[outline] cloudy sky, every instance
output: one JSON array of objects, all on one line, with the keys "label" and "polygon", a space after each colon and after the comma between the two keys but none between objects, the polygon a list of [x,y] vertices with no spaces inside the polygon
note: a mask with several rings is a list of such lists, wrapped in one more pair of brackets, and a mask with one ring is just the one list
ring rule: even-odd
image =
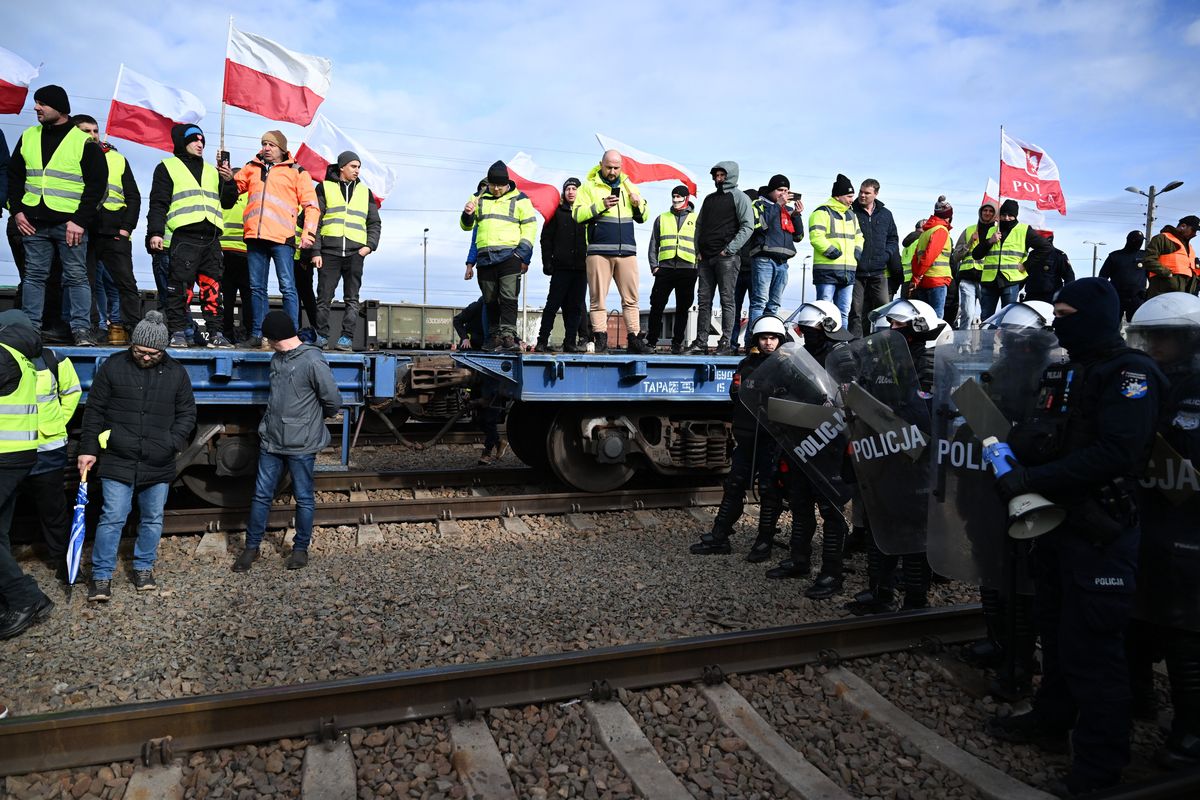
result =
[{"label": "cloudy sky", "polygon": [[[558,2],[349,2],[300,0],[258,7],[223,2],[150,4],[121,0],[85,5],[53,1],[7,7],[0,44],[44,68],[34,87],[53,82],[69,90],[74,108],[105,120],[119,64],[198,95],[209,110],[203,125],[216,143],[228,17],[240,28],[333,60],[333,84],[321,111],[400,173],[400,183],[383,207],[383,243],[368,261],[363,296],[387,301],[422,300],[422,230],[428,226],[428,302],[461,306],[478,294],[461,276],[469,238],[456,225],[461,206],[491,162],[525,151],[543,168],[582,176],[599,158],[596,131],[682,163],[699,176],[703,195],[712,163],[730,158],[742,164],[742,187],[756,187],[776,172],[786,173],[810,210],[827,197],[835,174],[877,179],[902,231],[929,214],[939,192],[955,204],[957,229],[972,222],[987,179],[998,175],[1000,127],[1043,148],[1058,162],[1069,214],[1052,216],[1057,241],[1082,275],[1091,271],[1092,240],[1118,247],[1129,230],[1144,227],[1145,201],[1123,189],[1184,180],[1185,186],[1160,198],[1157,226],[1200,211],[1200,142],[1195,83],[1200,54],[1200,7],[1192,2],[994,0],[985,4],[878,2],[805,3],[770,0],[662,4],[616,0],[580,8]],[[297,147],[304,130],[229,108],[225,141],[236,163],[253,155],[261,132],[280,126]],[[114,139],[131,161],[144,192],[162,152]],[[22,115],[0,117],[9,146],[33,120],[31,99]],[[529,305],[541,305],[547,284],[536,258],[528,288]],[[654,212],[667,209],[671,184],[652,184],[644,190]],[[794,307],[804,290],[797,257],[786,301]],[[17,282],[10,254],[0,252],[0,282]],[[153,286],[144,252],[137,263],[140,285]],[[642,298],[646,308],[651,278],[643,264]],[[638,233],[644,255],[649,229]]]}]

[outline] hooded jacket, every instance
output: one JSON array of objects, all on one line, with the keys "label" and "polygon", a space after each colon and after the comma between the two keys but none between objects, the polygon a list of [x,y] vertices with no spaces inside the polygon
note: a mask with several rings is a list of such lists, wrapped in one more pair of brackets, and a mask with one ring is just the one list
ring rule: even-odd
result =
[{"label": "hooded jacket", "polygon": [[[80,166],[84,183],[84,187],[79,206],[74,212],[68,213],[52,210],[41,200],[35,207],[25,207],[21,201],[24,196],[27,170],[22,151],[22,141],[25,134],[15,144],[8,165],[8,181],[10,205],[13,214],[24,213],[35,226],[53,226],[72,221],[85,229],[89,228],[95,219],[106,192],[108,167],[103,153],[98,145],[90,141],[84,146]],[[41,127],[42,163],[47,164],[70,130],[76,129],[68,121],[57,125],[47,126],[34,126],[26,131]]]},{"label": "hooded jacket", "polygon": [[972,252],[980,240],[988,238],[991,234],[993,227],[996,223],[995,216],[998,212],[997,204],[989,200],[980,207],[980,212],[986,207],[990,207],[994,211],[993,222],[984,223],[980,217],[974,224],[969,225],[961,232],[951,253],[951,266],[953,274],[961,281],[977,282],[980,278],[982,272],[977,263],[973,262],[969,264],[964,274],[959,275],[963,262],[971,259]]},{"label": "hooded jacket", "polygon": [[584,226],[576,222],[572,214],[572,206],[563,200],[544,224],[540,237],[540,247],[544,274],[550,274],[561,271],[582,271],[586,269],[586,255],[587,241]]},{"label": "hooded jacket", "polygon": [[[381,220],[379,212],[379,202],[372,192],[363,184],[362,189],[368,192],[366,227],[367,245],[372,251],[377,250],[381,231]],[[315,249],[324,254],[342,256],[357,252],[358,246],[343,237],[323,237],[318,234]],[[335,164],[330,164],[327,169],[324,181],[335,183],[341,192],[344,201],[348,204],[355,187],[362,183],[359,179],[349,182],[341,180],[340,171]],[[315,189],[320,214],[323,218],[327,206],[326,193],[326,184],[322,181]]]},{"label": "hooded jacket", "polygon": [[[597,165],[591,169],[578,191],[572,210],[575,221],[585,225],[587,241],[587,255],[614,257],[636,256],[635,223],[644,223],[647,218],[647,200],[639,195],[640,203],[636,208],[631,205],[630,194],[636,187],[623,172],[617,180],[617,187],[612,186],[601,177],[601,167]],[[606,209],[603,204],[604,198],[610,195],[613,189],[618,187],[620,192],[616,206]]]},{"label": "hooded jacket", "polygon": [[301,345],[291,350],[273,354],[270,366],[270,390],[266,411],[258,429],[262,449],[270,453],[282,455],[304,455],[316,453],[327,445],[331,439],[324,420],[337,414],[341,404],[341,397],[329,366],[320,349],[309,345]]},{"label": "hooded jacket", "polygon": [[[0,342],[11,347],[32,362],[40,356],[42,348],[40,333],[36,330],[25,313],[18,309],[11,309],[0,313]],[[7,350],[0,348],[0,395],[9,395],[17,389],[22,377],[22,367]],[[0,453],[0,467],[31,467],[37,460],[37,450],[32,448],[28,451]]]},{"label": "hooded jacket", "polygon": [[857,264],[856,275],[860,277],[874,277],[886,272],[893,275],[899,275],[902,269],[897,228],[891,211],[879,200],[875,201],[873,210],[870,214],[855,200],[852,205],[859,222],[863,237],[862,255]]},{"label": "hooded jacket", "polygon": [[749,240],[754,231],[754,216],[751,201],[745,193],[738,189],[739,165],[733,161],[720,161],[713,168],[725,170],[727,176],[721,187],[705,197],[697,217],[696,238],[698,254],[701,259],[719,257],[723,251],[731,256],[736,255]]},{"label": "hooded jacket", "polygon": [[[173,182],[164,161],[157,165],[153,174],[147,214],[147,239],[165,236],[166,217],[173,192]],[[187,125],[175,125],[172,130],[174,146],[173,154],[180,159],[199,183],[201,178],[204,159],[187,152],[181,137]],[[206,222],[200,222],[174,229],[174,236],[210,235],[214,232],[218,238],[222,230]],[[237,203],[238,195],[236,184],[232,181],[220,180],[219,185],[220,204],[223,209],[231,208]]]},{"label": "hooded jacket", "polygon": [[[661,268],[668,269],[696,269],[696,264],[679,258],[674,258],[663,261],[659,261],[660,239],[660,222],[661,216],[656,216],[653,224],[648,253],[648,261],[651,271]],[[675,215],[677,229],[681,228],[688,215],[694,213],[695,209],[694,204],[689,200],[683,210],[678,210],[673,207],[669,211]]]},{"label": "hooded jacket", "polygon": [[248,241],[255,239],[277,244],[295,244],[298,212],[303,209],[303,231],[316,237],[320,210],[312,180],[293,160],[290,153],[283,153],[283,161],[268,165],[257,156],[240,169],[234,176],[238,194],[249,194],[244,220],[244,238]]}]

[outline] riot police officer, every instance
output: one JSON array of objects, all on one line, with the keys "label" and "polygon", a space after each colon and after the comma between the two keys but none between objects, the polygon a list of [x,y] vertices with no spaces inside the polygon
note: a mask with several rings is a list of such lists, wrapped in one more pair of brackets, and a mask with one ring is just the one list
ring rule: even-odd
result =
[{"label": "riot police officer", "polygon": [[996,481],[1004,500],[1035,491],[1069,511],[1065,523],[1036,540],[1032,550],[1036,614],[1043,645],[1043,678],[1029,713],[992,720],[988,729],[1000,739],[1063,750],[1070,735],[1073,757],[1070,772],[1047,788],[1062,796],[1073,796],[1115,785],[1129,759],[1130,694],[1123,636],[1133,607],[1139,538],[1137,510],[1130,479],[1144,470],[1154,437],[1159,401],[1165,380],[1151,358],[1125,346],[1119,332],[1120,306],[1115,290],[1105,279],[1087,278],[1066,285],[1056,297],[1054,330],[1071,363],[1048,367],[1042,374],[1035,411],[1007,437],[1016,457],[1011,470]]}]

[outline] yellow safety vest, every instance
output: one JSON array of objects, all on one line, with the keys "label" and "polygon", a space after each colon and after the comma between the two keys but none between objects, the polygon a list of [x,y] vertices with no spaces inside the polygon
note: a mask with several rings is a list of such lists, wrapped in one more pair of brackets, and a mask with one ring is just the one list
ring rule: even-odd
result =
[{"label": "yellow safety vest", "polygon": [[322,216],[319,231],[321,237],[344,238],[348,241],[361,247],[367,245],[367,230],[366,226],[369,203],[369,190],[358,181],[353,185],[348,207],[339,182],[326,180],[322,184],[325,200],[325,210]]},{"label": "yellow safety vest", "polygon": [[[958,273],[960,280],[978,280],[980,276],[972,273],[981,273],[984,268],[983,262],[973,259],[970,254],[979,243],[978,230],[978,224],[974,224],[967,227],[964,233],[967,244],[967,253],[962,260],[959,266]],[[996,223],[994,222],[989,230],[996,230]]]},{"label": "yellow safety vest", "polygon": [[12,393],[0,397],[0,453],[10,453],[34,450],[38,443],[37,373],[31,361],[15,349],[6,344],[0,343],[1,347],[12,355],[21,370],[21,377],[18,386]]},{"label": "yellow safety vest", "polygon": [[[476,199],[476,208],[473,221],[476,228],[476,244],[478,253],[509,250],[525,245],[532,251],[532,236],[536,220],[536,212],[530,200],[520,191],[513,189],[498,198],[486,193]],[[463,225],[460,219],[460,226],[465,230],[470,230],[471,224]],[[523,235],[523,231],[527,231],[529,235]]]},{"label": "yellow safety vest", "polygon": [[[863,237],[856,214],[851,207],[845,206],[831,198],[812,213],[809,220],[809,237],[814,250],[813,261],[814,270],[836,268],[844,272],[854,273],[857,268],[855,249],[862,247]],[[835,247],[841,252],[837,258],[831,259],[825,256],[825,251],[831,246]],[[835,206],[841,206],[845,211],[840,210]]]},{"label": "yellow safety vest", "polygon": [[1003,240],[993,245],[991,250],[983,260],[983,271],[981,280],[986,283],[995,281],[999,272],[1007,281],[1014,283],[1024,281],[1026,274],[1022,267],[1028,251],[1027,241],[1030,230],[1029,225],[1018,223]]},{"label": "yellow safety vest", "polygon": [[102,206],[107,211],[119,211],[125,209],[127,205],[124,193],[122,180],[127,164],[126,158],[115,150],[109,149],[105,154],[108,167],[108,174],[106,194]]},{"label": "yellow safety vest", "polygon": [[902,258],[903,275],[905,284],[911,283],[912,277],[912,270],[911,268],[913,256],[917,250],[920,239],[919,237],[911,242],[908,246],[903,249],[901,258]]},{"label": "yellow safety vest", "polygon": [[248,199],[248,194],[242,194],[233,208],[223,210],[223,226],[221,240],[222,250],[243,253],[247,253],[247,247],[244,238],[244,212]]},{"label": "yellow safety vest", "polygon": [[[950,266],[950,254],[953,248],[948,228],[944,228],[947,234],[942,250],[923,277],[935,278],[942,277],[950,277],[952,274]],[[943,226],[936,226],[925,230],[917,240],[915,253],[925,253],[934,232]],[[909,279],[911,282],[911,256],[909,266]]]},{"label": "yellow safety vest", "polygon": [[172,180],[172,194],[166,217],[164,244],[169,247],[175,229],[206,221],[223,231],[223,216],[219,198],[220,178],[214,166],[203,163],[201,181],[197,182],[188,168],[178,157],[172,156],[163,161]]},{"label": "yellow safety vest", "polygon": [[673,211],[667,211],[659,216],[659,243],[658,258],[660,262],[673,259],[677,259],[692,264],[696,263],[695,233],[697,214],[691,211],[685,217],[682,227],[677,227],[677,218]]},{"label": "yellow safety vest", "polygon": [[78,210],[84,190],[84,182],[81,163],[85,146],[91,138],[73,125],[51,157],[49,164],[42,165],[42,126],[38,125],[25,130],[21,140],[21,152],[26,168],[25,192],[21,202],[24,206],[32,208],[44,201],[47,208],[62,213],[73,213]]},{"label": "yellow safety vest", "polygon": [[37,369],[36,377],[38,449],[54,449],[43,445],[65,441],[67,437],[67,426],[81,399],[81,385],[76,371],[71,361],[65,357],[57,362],[56,372],[49,368]]}]

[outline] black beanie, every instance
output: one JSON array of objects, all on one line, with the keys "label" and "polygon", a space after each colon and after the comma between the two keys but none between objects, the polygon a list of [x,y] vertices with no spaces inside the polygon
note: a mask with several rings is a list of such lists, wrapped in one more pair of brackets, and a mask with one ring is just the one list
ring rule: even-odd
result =
[{"label": "black beanie", "polygon": [[1088,277],[1067,283],[1054,298],[1056,303],[1064,303],[1076,309],[1076,313],[1056,318],[1054,328],[1061,344],[1070,351],[1077,353],[1108,344],[1120,333],[1120,301],[1112,284],[1108,279]]},{"label": "black beanie", "polygon": [[576,188],[581,188],[581,181],[576,177],[570,177],[566,179],[562,185],[562,191],[566,191],[567,188],[572,186]]},{"label": "black beanie", "polygon": [[1017,217],[1019,214],[1019,206],[1016,200],[1010,199],[1005,199],[1001,205],[998,214],[1003,215]]},{"label": "black beanie", "polygon": [[203,131],[198,126],[188,123],[181,123],[173,126],[171,130],[172,143],[176,154],[182,154],[189,143],[199,138],[204,138]]},{"label": "black beanie", "polygon": [[50,84],[37,89],[33,95],[36,102],[54,109],[62,114],[67,115],[71,114],[70,103],[66,92],[61,86]]},{"label": "black beanie", "polygon": [[847,176],[839,173],[833,185],[831,192],[831,197],[836,197],[854,193],[854,188],[853,184]]},{"label": "black beanie", "polygon": [[487,174],[487,180],[489,184],[496,185],[507,185],[510,180],[509,173],[504,162],[499,160],[489,167]]},{"label": "black beanie", "polygon": [[671,191],[671,196],[681,196],[685,198],[690,197],[690,191],[684,184],[678,184]]},{"label": "black beanie", "polygon": [[790,182],[788,178],[781,174],[776,174],[770,178],[767,187],[768,191],[773,191],[781,187],[790,188]]},{"label": "black beanie", "polygon": [[294,323],[291,318],[286,312],[279,310],[272,310],[264,317],[261,328],[263,336],[274,341],[283,341],[297,336],[297,331]]},{"label": "black beanie", "polygon": [[352,151],[347,150],[342,152],[338,157],[337,162],[337,167],[339,170],[343,168],[352,161],[359,161],[361,166],[361,160],[357,154]]}]

